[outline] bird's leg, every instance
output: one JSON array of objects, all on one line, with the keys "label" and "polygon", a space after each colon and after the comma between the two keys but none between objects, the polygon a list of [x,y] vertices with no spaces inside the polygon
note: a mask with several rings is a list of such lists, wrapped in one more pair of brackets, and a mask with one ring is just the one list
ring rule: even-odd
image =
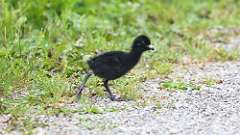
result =
[{"label": "bird's leg", "polygon": [[104,83],[104,87],[105,87],[107,92],[108,92],[109,95],[111,100],[114,101],[120,101],[123,100],[119,97],[115,97],[117,96],[115,94],[114,96],[109,88],[108,84],[108,80],[104,80],[103,83]]},{"label": "bird's leg", "polygon": [[103,80],[104,86],[109,95],[111,100],[114,101],[115,100],[115,96],[114,96],[109,88],[108,84],[108,80],[104,80],[104,82]]},{"label": "bird's leg", "polygon": [[77,100],[79,100],[81,96],[82,92],[84,89],[84,87],[87,81],[92,74],[91,72],[88,72],[85,76],[83,81],[81,85],[79,87],[77,91],[76,97],[77,95]]}]

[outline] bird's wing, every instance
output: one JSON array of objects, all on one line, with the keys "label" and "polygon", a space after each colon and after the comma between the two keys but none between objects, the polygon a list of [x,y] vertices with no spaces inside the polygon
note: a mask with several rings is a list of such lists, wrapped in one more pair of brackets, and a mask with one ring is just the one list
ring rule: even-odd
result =
[{"label": "bird's wing", "polygon": [[115,54],[107,53],[102,55],[100,55],[102,56],[98,58],[102,60],[98,61],[101,62],[98,64],[105,65],[106,65],[113,68],[121,68],[123,62],[122,61],[120,57],[121,57],[121,56],[117,54],[117,55]]},{"label": "bird's wing", "polygon": [[93,70],[94,74],[100,77],[108,79],[114,79],[121,76],[122,75],[126,73],[128,67],[126,65],[128,58],[128,54],[123,52],[109,52],[97,56],[88,61],[88,63],[91,69]]}]

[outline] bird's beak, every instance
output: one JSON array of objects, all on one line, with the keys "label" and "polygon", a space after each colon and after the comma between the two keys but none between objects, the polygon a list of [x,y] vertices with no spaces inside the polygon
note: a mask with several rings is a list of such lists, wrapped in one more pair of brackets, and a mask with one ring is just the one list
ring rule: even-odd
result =
[{"label": "bird's beak", "polygon": [[148,50],[155,50],[153,45],[150,44],[148,47]]}]

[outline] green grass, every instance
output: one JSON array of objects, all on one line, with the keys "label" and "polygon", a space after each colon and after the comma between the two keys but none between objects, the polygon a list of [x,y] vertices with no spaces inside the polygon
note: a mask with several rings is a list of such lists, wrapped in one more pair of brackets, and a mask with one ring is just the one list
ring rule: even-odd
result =
[{"label": "green grass", "polygon": [[208,77],[209,78],[206,78],[200,83],[204,84],[208,86],[212,86],[218,84],[223,83],[223,80],[220,80]]},{"label": "green grass", "polygon": [[[69,102],[73,101],[74,95],[74,89],[82,78],[84,73],[87,69],[86,60],[97,53],[112,50],[128,50],[133,39],[140,34],[147,34],[151,39],[156,48],[155,52],[144,54],[140,64],[127,76],[113,82],[114,86],[113,89],[127,99],[137,100],[142,94],[137,92],[138,84],[147,79],[159,76],[164,76],[170,73],[174,65],[183,63],[183,59],[186,55],[192,60],[199,62],[233,60],[239,58],[239,53],[235,51],[231,52],[227,52],[222,49],[215,49],[210,45],[203,41],[196,38],[196,36],[209,29],[217,27],[237,27],[240,23],[240,10],[238,9],[240,2],[235,0],[186,0],[182,1],[176,0],[137,0],[129,1],[111,0],[107,1],[89,0],[13,0],[0,0],[0,100],[0,114],[10,114],[17,118],[25,115],[35,108],[39,108],[36,113],[41,113],[48,112],[48,107],[53,108],[56,104]],[[86,86],[91,89],[90,94],[95,93],[99,96],[105,96],[100,80],[92,77]],[[91,95],[85,93],[83,97],[86,101],[89,96]],[[15,97],[14,93],[26,93]],[[98,112],[97,110],[91,109],[87,112]]]},{"label": "green grass", "polygon": [[161,88],[169,90],[200,90],[201,86],[200,86],[196,84],[191,83],[187,83],[180,81],[167,81],[160,84],[160,86]]}]

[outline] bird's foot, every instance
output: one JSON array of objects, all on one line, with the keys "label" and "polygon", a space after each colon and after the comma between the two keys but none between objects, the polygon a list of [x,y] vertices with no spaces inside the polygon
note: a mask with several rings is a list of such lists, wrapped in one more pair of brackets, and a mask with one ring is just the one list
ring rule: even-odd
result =
[{"label": "bird's foot", "polygon": [[124,100],[121,96],[117,95],[111,95],[110,98],[112,101],[124,101]]}]

